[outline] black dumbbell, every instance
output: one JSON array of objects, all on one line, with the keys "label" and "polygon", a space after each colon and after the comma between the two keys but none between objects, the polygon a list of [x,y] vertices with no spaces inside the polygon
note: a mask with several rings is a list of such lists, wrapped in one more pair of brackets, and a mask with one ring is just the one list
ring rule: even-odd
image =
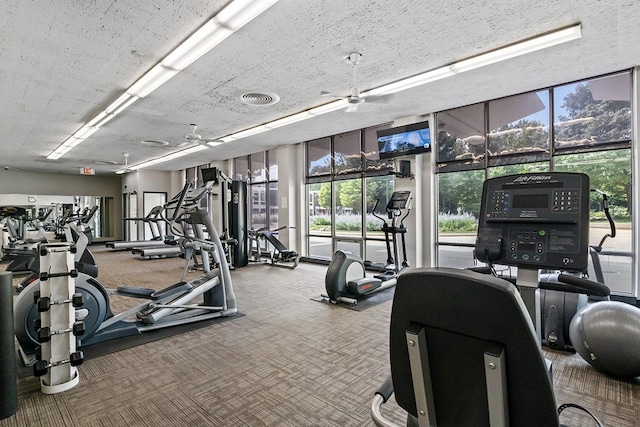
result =
[{"label": "black dumbbell", "polygon": [[37,305],[38,312],[44,312],[49,310],[51,306],[52,303],[49,297],[39,297],[36,303]]},{"label": "black dumbbell", "polygon": [[78,292],[76,293],[74,293],[72,297],[72,306],[78,308],[82,306],[84,302],[82,293]]},{"label": "black dumbbell", "polygon": [[76,367],[82,364],[84,360],[84,355],[82,351],[77,351],[75,352],[70,354],[70,358],[69,361],[70,365]]},{"label": "black dumbbell", "polygon": [[83,306],[83,295],[78,292],[73,295],[71,299],[64,299],[55,301],[51,301],[50,297],[41,297],[36,300],[37,307],[39,312],[44,312],[49,310],[52,305],[58,305],[71,303],[76,308]]},{"label": "black dumbbell", "polygon": [[46,361],[42,360],[37,360],[34,365],[33,368],[33,375],[37,377],[39,377],[47,374],[48,370],[51,365]]},{"label": "black dumbbell", "polygon": [[51,340],[52,332],[50,327],[42,327],[37,330],[38,339],[38,342],[43,343],[48,342]]},{"label": "black dumbbell", "polygon": [[68,363],[72,366],[76,367],[82,364],[84,360],[84,355],[82,351],[77,351],[70,354],[69,359],[63,360],[57,362],[49,363],[44,360],[37,360],[33,367],[33,372],[34,376],[39,377],[47,374],[49,368],[62,365]]},{"label": "black dumbbell", "polygon": [[85,332],[85,325],[83,321],[77,321],[73,323],[72,332],[75,337],[76,336],[82,336]]}]

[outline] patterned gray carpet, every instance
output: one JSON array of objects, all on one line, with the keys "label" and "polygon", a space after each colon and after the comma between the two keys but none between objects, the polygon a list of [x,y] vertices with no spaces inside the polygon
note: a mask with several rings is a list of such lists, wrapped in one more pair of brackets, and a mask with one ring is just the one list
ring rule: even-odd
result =
[{"label": "patterned gray carpet", "polygon": [[[67,392],[51,395],[40,394],[38,380],[32,377],[19,380],[19,408],[15,415],[0,422],[0,426],[370,426],[369,405],[374,391],[388,374],[388,328],[391,300],[361,312],[341,309],[312,301],[308,297],[322,292],[326,266],[302,264],[294,270],[258,265],[231,271],[239,308],[245,316],[88,360],[80,367],[81,383]],[[608,426],[640,426],[640,383],[612,379],[596,371],[576,355],[548,351],[547,356],[554,362],[554,384],[558,404],[574,401],[590,409]],[[100,280],[107,288],[125,284],[161,289],[180,279],[183,259],[141,261],[124,252],[112,253],[96,247],[95,254],[100,266]],[[593,426],[589,418],[571,410],[560,418],[563,423],[574,426]],[[391,402],[383,411],[388,416],[402,425],[405,415]],[[114,298],[112,306],[115,313],[131,304],[123,298]]]}]

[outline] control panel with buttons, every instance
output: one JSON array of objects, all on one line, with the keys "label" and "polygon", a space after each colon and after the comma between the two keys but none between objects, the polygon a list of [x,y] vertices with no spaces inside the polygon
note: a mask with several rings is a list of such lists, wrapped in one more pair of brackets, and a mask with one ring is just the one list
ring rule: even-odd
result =
[{"label": "control panel with buttons", "polygon": [[578,173],[530,173],[492,178],[485,181],[484,185],[475,250],[475,255],[478,260],[491,263],[538,268],[573,270],[581,270],[587,267],[588,257],[588,224],[589,180],[587,175]]}]

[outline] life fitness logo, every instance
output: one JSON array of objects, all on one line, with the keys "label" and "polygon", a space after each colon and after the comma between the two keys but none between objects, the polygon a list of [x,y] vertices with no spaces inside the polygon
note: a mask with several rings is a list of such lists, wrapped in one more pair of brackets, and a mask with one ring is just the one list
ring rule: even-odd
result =
[{"label": "life fitness logo", "polygon": [[549,175],[533,175],[531,176],[521,176],[517,178],[513,181],[514,183],[521,182],[538,182],[550,180],[553,178]]}]

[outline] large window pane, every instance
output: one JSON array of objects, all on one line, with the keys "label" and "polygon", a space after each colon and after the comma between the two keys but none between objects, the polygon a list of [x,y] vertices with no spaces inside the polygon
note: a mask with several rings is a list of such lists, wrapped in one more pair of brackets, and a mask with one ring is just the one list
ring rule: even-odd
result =
[{"label": "large window pane", "polygon": [[570,84],[554,88],[554,145],[556,149],[573,149],[581,147],[631,140],[631,78],[629,72]]},{"label": "large window pane", "polygon": [[333,252],[332,253],[331,238],[329,237],[325,237],[309,236],[308,242],[309,246],[308,251],[310,257],[329,260],[332,256]]},{"label": "large window pane", "polygon": [[484,118],[484,104],[475,104],[438,113],[436,118],[437,140],[437,161],[439,169],[443,171],[456,170],[467,170],[471,168],[484,168],[485,143]]},{"label": "large window pane", "polygon": [[364,130],[364,147],[365,171],[385,173],[385,171],[394,170],[394,164],[393,159],[380,160],[379,158],[377,138],[377,131],[389,128],[389,124],[368,128]]},{"label": "large window pane", "polygon": [[251,183],[264,182],[267,180],[265,162],[265,152],[261,152],[250,155],[251,179]]},{"label": "large window pane", "polygon": [[334,136],[334,161],[335,173],[338,175],[345,175],[361,171],[362,169],[361,142],[360,130],[341,134]]},{"label": "large window pane", "polygon": [[469,244],[475,243],[484,177],[484,170],[444,173],[438,174],[438,241],[443,242]]},{"label": "large window pane", "polygon": [[474,265],[473,248],[471,247],[462,247],[439,245],[438,248],[438,266],[442,267],[459,268],[465,268]]},{"label": "large window pane", "polygon": [[[269,212],[268,216],[269,220],[269,229],[274,230],[279,227],[278,214],[278,182],[271,182],[268,184],[269,190],[268,196]],[[283,225],[288,225],[287,223]]]},{"label": "large window pane", "polygon": [[548,172],[550,166],[549,162],[539,162],[537,163],[529,163],[508,165],[493,167],[488,169],[488,178],[494,178],[500,176],[528,173],[543,172]]},{"label": "large window pane", "polygon": [[[598,254],[599,261],[602,271],[604,284],[608,286],[613,293],[633,294],[635,290],[632,281],[632,266],[633,258],[631,254],[625,255],[611,255],[608,251],[604,251]],[[599,279],[594,270],[592,263],[590,261],[589,272],[589,277],[593,280]]]},{"label": "large window pane", "polygon": [[334,182],[334,189],[336,213],[335,218],[335,235],[362,236],[362,180],[358,178],[349,180],[337,181]]},{"label": "large window pane", "polygon": [[386,218],[386,213],[385,208],[395,189],[395,179],[391,176],[382,176],[378,177],[365,178],[366,194],[366,237],[383,238],[384,234],[382,230],[383,221],[373,215],[374,209],[377,215]]},{"label": "large window pane", "polygon": [[336,250],[348,251],[362,258],[361,247],[361,241],[341,239],[334,239]]},{"label": "large window pane", "polygon": [[365,243],[366,259],[368,262],[379,265],[385,266],[388,259],[386,244],[384,240],[377,240],[367,239]]},{"label": "large window pane", "polygon": [[239,157],[234,159],[235,180],[244,181],[248,181],[250,175],[249,166],[249,156]]},{"label": "large window pane", "polygon": [[[604,245],[605,250],[631,251],[632,247],[631,206],[632,193],[631,182],[631,153],[629,149],[620,150],[582,153],[555,157],[555,171],[580,172],[589,175],[591,188],[600,190],[607,194],[609,201],[609,210],[616,224],[617,234],[615,238],[607,240]],[[595,193],[591,193],[590,236],[590,245],[597,245],[602,237],[609,232],[609,226],[602,208],[601,198]]]},{"label": "large window pane", "polygon": [[549,91],[538,91],[504,98],[489,102],[488,107],[489,122],[488,149],[490,154],[489,165],[511,164],[543,160],[549,158]]},{"label": "large window pane", "polygon": [[251,228],[256,229],[267,227],[267,203],[266,184],[255,184],[248,187],[251,195]]},{"label": "large window pane", "polygon": [[268,163],[268,177],[269,181],[273,182],[278,180],[278,164],[277,149],[267,151]]},{"label": "large window pane", "polygon": [[331,173],[331,138],[329,137],[319,139],[307,142],[307,176],[312,177],[316,176],[327,175]]},{"label": "large window pane", "polygon": [[324,182],[322,183],[316,183],[307,185],[308,192],[307,199],[309,202],[309,227],[308,234],[313,235],[331,235],[332,222],[331,211],[331,182]]}]

